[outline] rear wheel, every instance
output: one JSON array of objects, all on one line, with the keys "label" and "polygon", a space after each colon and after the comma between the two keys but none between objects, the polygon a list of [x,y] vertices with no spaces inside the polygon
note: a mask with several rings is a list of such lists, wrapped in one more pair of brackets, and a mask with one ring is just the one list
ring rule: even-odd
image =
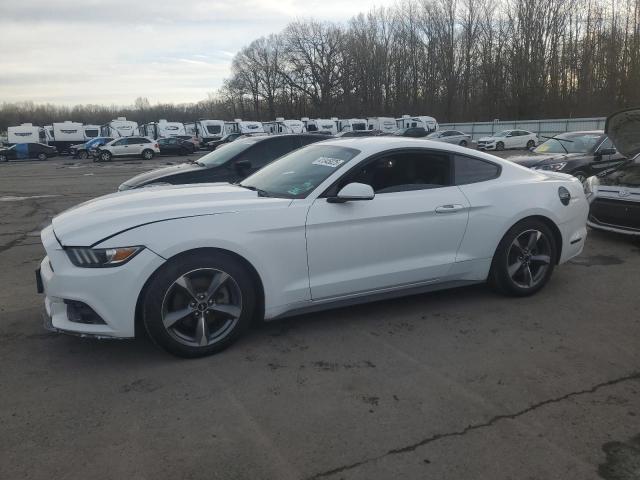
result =
[{"label": "rear wheel", "polygon": [[504,150],[504,143],[502,142],[498,142],[496,145],[496,150],[500,151]]},{"label": "rear wheel", "polygon": [[240,262],[228,255],[220,253],[185,254],[169,261],[154,277],[148,286],[143,305],[143,321],[146,329],[153,341],[165,350],[182,357],[197,357],[209,355],[220,351],[233,343],[248,326],[255,312],[256,290],[251,276]]},{"label": "rear wheel", "polygon": [[533,294],[545,286],[552,274],[557,256],[557,248],[553,234],[545,223],[535,219],[526,219],[516,224],[505,234],[498,247],[494,256],[489,277],[489,283],[500,293],[513,296],[525,296]]},{"label": "rear wheel", "polygon": [[47,155],[44,153],[40,153],[37,155],[37,159],[40,161],[45,161],[47,159]]},{"label": "rear wheel", "polygon": [[142,153],[142,158],[145,160],[150,160],[154,157],[154,153],[153,150],[147,149],[145,149]]},{"label": "rear wheel", "polygon": [[529,140],[526,145],[527,148],[530,149],[534,147],[535,146],[535,142],[533,140]]}]

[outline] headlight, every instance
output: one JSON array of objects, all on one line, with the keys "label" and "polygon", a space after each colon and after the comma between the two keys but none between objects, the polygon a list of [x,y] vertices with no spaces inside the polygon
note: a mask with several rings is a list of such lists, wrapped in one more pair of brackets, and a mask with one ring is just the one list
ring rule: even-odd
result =
[{"label": "headlight", "polygon": [[587,197],[591,196],[596,190],[600,183],[599,178],[596,176],[591,176],[585,180],[584,185],[583,183],[584,192]]},{"label": "headlight", "polygon": [[543,166],[536,167],[536,169],[543,170],[559,171],[563,169],[566,166],[567,162],[558,162],[560,163],[556,163],[545,165],[541,165]]},{"label": "headlight", "polygon": [[121,265],[128,262],[140,252],[145,247],[139,246],[125,247],[99,249],[80,247],[73,247],[65,249],[69,258],[74,265],[80,267],[92,268],[113,267]]}]

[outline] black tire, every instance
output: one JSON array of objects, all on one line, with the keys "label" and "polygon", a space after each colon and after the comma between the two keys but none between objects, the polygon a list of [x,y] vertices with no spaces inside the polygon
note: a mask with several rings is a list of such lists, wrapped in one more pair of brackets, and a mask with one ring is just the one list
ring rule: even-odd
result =
[{"label": "black tire", "polygon": [[459,143],[460,146],[465,147],[467,146],[467,141],[465,140],[461,140]]},{"label": "black tire", "polygon": [[529,140],[526,145],[527,148],[530,149],[534,147],[535,147],[535,142],[533,140]]},{"label": "black tire", "polygon": [[[551,276],[558,257],[558,252],[554,236],[549,227],[542,221],[535,219],[525,219],[514,225],[504,236],[498,246],[494,255],[488,280],[489,284],[500,293],[511,296],[526,296],[534,294],[545,286]],[[544,238],[540,237],[534,247],[525,253],[514,246],[517,239],[526,238],[527,232],[539,232]],[[527,283],[527,276],[523,266],[529,270],[528,276],[532,281],[530,286],[523,286],[523,283]],[[543,262],[542,257],[548,257],[548,263]],[[521,262],[521,266],[517,271],[518,262]],[[542,270],[535,270],[547,266]]]},{"label": "black tire", "polygon": [[112,156],[111,152],[107,151],[102,151],[98,152],[98,157],[99,161],[101,161],[108,162],[112,160]]},{"label": "black tire", "polygon": [[581,171],[575,171],[577,172],[573,172],[572,175],[577,178],[582,182],[580,183],[584,183],[588,177],[588,176],[585,172]]},{"label": "black tire", "polygon": [[503,151],[504,149],[504,143],[502,142],[498,142],[496,145],[496,150],[499,151]]},{"label": "black tire", "polygon": [[[251,323],[256,310],[257,298],[257,291],[253,278],[242,264],[230,255],[214,252],[200,252],[180,255],[170,260],[157,271],[146,288],[143,300],[142,318],[145,328],[153,342],[163,349],[178,356],[189,358],[201,357],[216,353],[228,347],[242,334]],[[209,270],[223,272],[229,275],[233,282],[233,288],[240,292],[240,313],[232,326],[224,332],[224,336],[205,346],[186,345],[186,340],[180,341],[175,332],[164,326],[163,313],[167,313],[165,303],[172,299],[171,294],[177,288],[175,282],[184,275],[196,275],[201,271],[205,272]],[[199,314],[203,317],[196,319],[198,307],[195,307],[183,318],[174,324],[188,332],[192,323],[195,330],[198,322],[203,321],[204,314]],[[201,290],[206,287],[207,282],[198,286],[191,282],[192,290]],[[224,319],[218,320],[217,313],[213,312],[212,322],[227,321]],[[182,294],[187,298],[192,298],[183,289]]]},{"label": "black tire", "polygon": [[0,154],[0,163],[8,162],[8,159],[7,155],[3,154]]},{"label": "black tire", "polygon": [[47,155],[44,153],[39,153],[37,156],[37,160],[42,161],[48,160],[47,159]]},{"label": "black tire", "polygon": [[150,149],[145,149],[142,153],[141,155],[144,160],[149,160],[153,159],[154,155],[154,151]]},{"label": "black tire", "polygon": [[80,151],[79,151],[77,155],[80,160],[85,160],[88,158],[88,154],[86,151],[82,150]]}]

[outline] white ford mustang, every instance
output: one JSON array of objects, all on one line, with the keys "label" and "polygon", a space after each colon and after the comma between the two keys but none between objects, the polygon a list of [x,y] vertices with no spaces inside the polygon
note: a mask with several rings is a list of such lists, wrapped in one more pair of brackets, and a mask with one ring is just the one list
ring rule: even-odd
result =
[{"label": "white ford mustang", "polygon": [[443,143],[404,138],[370,137],[325,141],[297,150],[274,162],[238,184],[204,184],[156,187],[116,193],[87,202],[58,215],[41,234],[47,254],[37,272],[40,290],[44,293],[48,327],[62,332],[103,337],[134,337],[137,317],[155,342],[170,352],[184,356],[213,354],[233,342],[256,315],[268,319],[341,305],[488,281],[498,290],[509,295],[530,295],[545,286],[555,266],[581,253],[586,237],[587,204],[581,183],[571,176],[527,169],[494,156]]}]

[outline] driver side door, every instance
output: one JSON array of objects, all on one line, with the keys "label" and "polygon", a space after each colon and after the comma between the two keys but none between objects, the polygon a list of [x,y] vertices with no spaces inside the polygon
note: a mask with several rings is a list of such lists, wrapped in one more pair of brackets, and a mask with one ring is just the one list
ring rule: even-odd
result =
[{"label": "driver side door", "polygon": [[[334,191],[316,199],[310,207],[307,218],[307,246],[311,296],[315,300],[361,294],[404,286],[434,283],[446,279],[453,263],[467,225],[469,206],[465,196],[453,183],[451,160],[449,154],[425,149],[403,149],[385,154],[362,162],[353,170],[345,174],[329,191]],[[350,201],[343,203],[329,203],[325,197],[335,195],[340,188],[352,181],[371,185],[376,195],[372,200]]]}]

